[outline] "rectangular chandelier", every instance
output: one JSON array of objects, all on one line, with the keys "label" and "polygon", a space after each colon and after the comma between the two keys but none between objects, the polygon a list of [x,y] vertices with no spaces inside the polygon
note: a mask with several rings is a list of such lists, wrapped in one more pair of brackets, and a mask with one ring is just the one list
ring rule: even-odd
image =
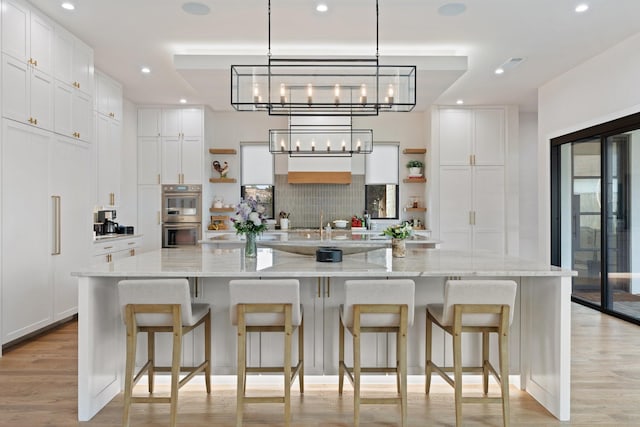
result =
[{"label": "rectangular chandelier", "polygon": [[231,104],[237,111],[266,111],[271,115],[303,116],[307,115],[336,116],[374,116],[386,111],[407,112],[412,110],[416,103],[416,66],[406,65],[379,65],[378,59],[281,59],[269,57],[268,65],[231,65]]},{"label": "rectangular chandelier", "polygon": [[354,154],[370,154],[373,149],[373,129],[354,129],[350,126],[330,125],[292,125],[287,129],[269,129],[269,151],[274,154],[287,154],[291,157],[317,157],[321,156],[342,157],[350,157]]}]

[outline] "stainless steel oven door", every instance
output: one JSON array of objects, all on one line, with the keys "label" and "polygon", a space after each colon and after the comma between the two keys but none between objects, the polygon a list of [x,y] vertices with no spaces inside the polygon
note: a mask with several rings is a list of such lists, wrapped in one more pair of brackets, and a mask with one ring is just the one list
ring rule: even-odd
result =
[{"label": "stainless steel oven door", "polygon": [[163,222],[168,223],[201,222],[201,193],[184,192],[182,193],[173,193],[165,192],[163,195]]},{"label": "stainless steel oven door", "polygon": [[183,223],[181,224],[163,224],[162,245],[163,248],[173,248],[187,246],[196,246],[201,237],[201,224],[187,224]]}]

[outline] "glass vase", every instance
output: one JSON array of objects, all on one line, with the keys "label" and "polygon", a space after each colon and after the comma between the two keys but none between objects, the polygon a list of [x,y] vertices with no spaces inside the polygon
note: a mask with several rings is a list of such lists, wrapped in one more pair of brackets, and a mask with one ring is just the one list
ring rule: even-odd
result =
[{"label": "glass vase", "polygon": [[245,257],[250,258],[255,258],[257,255],[257,246],[256,242],[257,234],[255,233],[246,233],[245,253]]},{"label": "glass vase", "polygon": [[404,239],[402,239],[392,238],[392,256],[395,257],[405,257],[406,255],[406,243]]}]

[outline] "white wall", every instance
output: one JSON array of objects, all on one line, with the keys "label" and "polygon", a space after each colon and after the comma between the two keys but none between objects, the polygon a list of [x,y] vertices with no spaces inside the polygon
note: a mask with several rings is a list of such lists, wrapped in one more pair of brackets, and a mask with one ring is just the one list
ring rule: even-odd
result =
[{"label": "white wall", "polygon": [[537,231],[538,223],[537,199],[538,190],[537,173],[538,169],[536,162],[532,160],[537,157],[537,145],[538,117],[537,113],[519,113],[519,146],[520,150],[518,164],[520,182],[519,205],[519,222],[520,254],[523,258],[536,259],[538,252],[538,235]]},{"label": "white wall", "polygon": [[117,222],[122,225],[134,225],[137,229],[137,106],[125,98],[123,101],[123,113],[122,124],[123,132],[121,166],[121,193],[117,211]]},{"label": "white wall", "polygon": [[637,81],[640,74],[640,33],[639,33],[545,84],[539,88],[538,113],[538,148],[537,153],[538,175],[538,258],[543,261],[550,261],[550,220],[549,139],[640,111],[640,86]]}]

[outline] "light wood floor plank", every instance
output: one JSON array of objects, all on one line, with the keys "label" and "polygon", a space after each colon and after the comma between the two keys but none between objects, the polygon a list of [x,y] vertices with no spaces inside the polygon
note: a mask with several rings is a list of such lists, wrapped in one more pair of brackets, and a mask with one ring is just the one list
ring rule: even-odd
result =
[{"label": "light wood floor plank", "polygon": [[[511,420],[513,426],[640,426],[640,329],[636,326],[574,304],[572,308],[572,399],[571,422],[561,423],[548,413],[527,394],[511,387]],[[59,426],[120,427],[122,409],[122,395],[118,396],[92,420],[86,423],[77,423],[77,322],[72,322],[30,342],[24,343],[6,352],[0,360],[0,427],[27,426],[34,427]],[[292,426],[345,427],[351,425],[353,406],[352,388],[347,384],[342,399],[338,395],[336,386],[306,384],[304,397],[292,389]],[[180,391],[178,425],[192,427],[231,426],[235,425],[235,386],[222,386],[213,382],[211,395],[206,395],[203,384],[187,385]],[[408,410],[410,426],[452,427],[455,423],[453,392],[449,385],[433,384],[430,396],[424,395],[424,385],[409,385]],[[473,404],[463,406],[465,426],[501,426],[500,405]],[[247,426],[283,426],[282,405],[247,405],[244,420]],[[168,405],[134,405],[131,416],[132,426],[151,427],[168,425]],[[399,426],[400,421],[399,408],[388,405],[362,408],[361,425],[369,427]],[[389,385],[380,391],[392,392],[396,385]],[[364,390],[371,394],[370,386]]]}]

